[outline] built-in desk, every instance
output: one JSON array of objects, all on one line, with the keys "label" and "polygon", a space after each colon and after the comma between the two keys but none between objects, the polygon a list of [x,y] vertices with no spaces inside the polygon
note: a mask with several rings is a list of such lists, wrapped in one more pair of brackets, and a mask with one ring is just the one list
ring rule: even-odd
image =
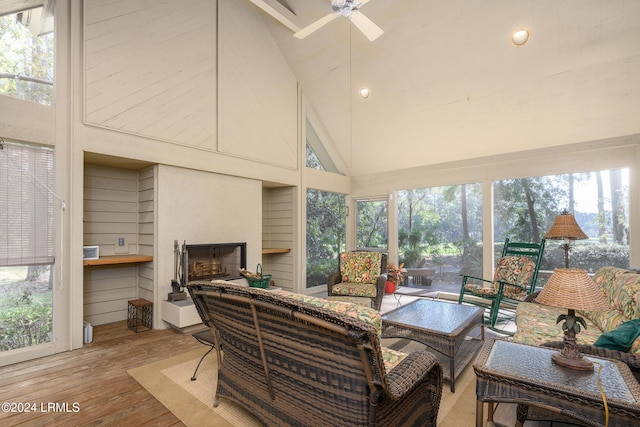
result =
[{"label": "built-in desk", "polygon": [[131,255],[122,255],[106,256],[102,256],[97,259],[83,260],[83,266],[115,265],[117,264],[140,263],[153,261],[153,257],[145,255],[129,254]]}]

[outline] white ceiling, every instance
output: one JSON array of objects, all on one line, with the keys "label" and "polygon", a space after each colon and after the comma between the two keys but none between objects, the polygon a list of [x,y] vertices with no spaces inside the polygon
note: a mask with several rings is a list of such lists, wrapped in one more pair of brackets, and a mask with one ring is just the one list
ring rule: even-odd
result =
[{"label": "white ceiling", "polygon": [[[336,19],[302,41],[294,38],[292,30],[261,10],[250,4],[263,18],[297,77],[317,117],[353,175],[362,175],[376,172],[640,133],[640,0],[372,0],[360,10],[386,32],[371,43],[345,18]],[[296,14],[291,17],[298,26],[303,27],[331,12],[330,0],[278,0]],[[522,26],[531,29],[532,37],[527,46],[516,48],[509,43],[510,32]],[[356,92],[362,85],[370,88],[371,96],[365,101]],[[277,0],[262,0],[272,4]]]}]

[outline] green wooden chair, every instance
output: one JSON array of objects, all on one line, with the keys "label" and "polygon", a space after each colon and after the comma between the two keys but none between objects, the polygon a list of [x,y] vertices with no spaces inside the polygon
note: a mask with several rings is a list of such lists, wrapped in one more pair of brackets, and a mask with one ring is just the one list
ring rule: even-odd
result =
[{"label": "green wooden chair", "polygon": [[543,238],[540,244],[512,242],[507,238],[504,245],[501,257],[498,261],[492,281],[464,274],[462,282],[458,303],[467,303],[483,307],[489,310],[488,323],[492,329],[500,316],[501,320],[514,316],[516,306],[535,290],[538,273],[544,250],[545,242]]}]

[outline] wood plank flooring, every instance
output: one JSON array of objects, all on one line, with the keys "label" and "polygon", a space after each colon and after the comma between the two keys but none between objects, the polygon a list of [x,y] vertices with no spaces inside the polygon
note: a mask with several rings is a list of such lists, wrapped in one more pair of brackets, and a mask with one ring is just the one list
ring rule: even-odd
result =
[{"label": "wood plank flooring", "polygon": [[[206,349],[189,334],[183,334],[174,330],[153,330],[136,334],[127,329],[126,321],[94,326],[94,341],[81,349],[11,365],[0,368],[0,402],[27,403],[36,405],[37,412],[9,413],[0,410],[0,426],[57,426],[128,425],[183,426],[183,423],[154,398],[127,373],[129,369],[157,361],[198,348]],[[58,410],[48,409],[49,402],[60,405]]]}]

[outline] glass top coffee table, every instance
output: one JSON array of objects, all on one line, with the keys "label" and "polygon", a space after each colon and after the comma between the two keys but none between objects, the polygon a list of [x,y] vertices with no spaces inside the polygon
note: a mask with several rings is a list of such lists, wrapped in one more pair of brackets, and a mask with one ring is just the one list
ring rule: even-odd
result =
[{"label": "glass top coffee table", "polygon": [[[444,377],[450,381],[451,391],[455,393],[455,379],[476,354],[484,339],[484,308],[426,299],[419,299],[382,315],[382,338],[406,338],[420,342],[445,357],[438,357],[443,367]],[[478,325],[481,329],[481,339],[471,339],[466,336]]]},{"label": "glass top coffee table", "polygon": [[483,426],[483,402],[488,402],[488,420],[493,421],[493,402],[518,403],[517,418],[517,425],[521,426],[528,419],[535,418],[530,416],[531,409],[535,409],[541,419],[549,421],[578,422],[582,425],[597,426],[605,426],[605,405],[601,394],[600,385],[606,397],[610,427],[633,426],[640,425],[640,387],[627,365],[618,361],[584,355],[588,360],[597,363],[594,371],[581,371],[569,369],[553,363],[550,356],[558,350],[548,348],[531,346],[492,338],[486,341],[473,366],[477,378],[476,393],[477,397],[476,412],[476,426]]}]

